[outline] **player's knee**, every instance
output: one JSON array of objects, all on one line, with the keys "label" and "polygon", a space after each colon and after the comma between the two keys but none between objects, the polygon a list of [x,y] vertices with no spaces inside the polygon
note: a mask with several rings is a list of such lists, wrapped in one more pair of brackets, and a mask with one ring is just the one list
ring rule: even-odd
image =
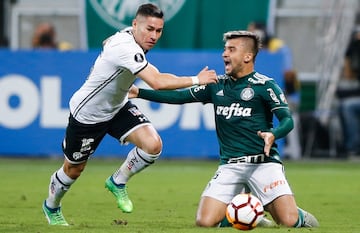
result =
[{"label": "player's knee", "polygon": [[207,222],[202,220],[203,219],[196,219],[196,225],[200,227],[210,227],[208,223]]},{"label": "player's knee", "polygon": [[296,213],[292,213],[290,214],[289,214],[285,216],[283,216],[280,220],[279,218],[279,222],[278,224],[288,227],[295,227],[293,226],[297,223],[298,219],[298,214]]},{"label": "player's knee", "polygon": [[141,149],[143,150],[147,153],[151,155],[158,156],[159,156],[162,150],[162,141],[160,137],[151,137],[153,138],[149,138],[149,140],[146,140],[146,142],[143,148]]},{"label": "player's knee", "polygon": [[213,222],[215,221],[213,221],[209,218],[205,218],[200,216],[197,216],[196,221],[196,225],[199,227],[213,227],[217,225],[218,224]]},{"label": "player's knee", "polygon": [[86,163],[81,163],[83,164],[68,164],[64,166],[64,171],[69,177],[73,179],[77,179],[81,174],[84,169],[85,169]]}]

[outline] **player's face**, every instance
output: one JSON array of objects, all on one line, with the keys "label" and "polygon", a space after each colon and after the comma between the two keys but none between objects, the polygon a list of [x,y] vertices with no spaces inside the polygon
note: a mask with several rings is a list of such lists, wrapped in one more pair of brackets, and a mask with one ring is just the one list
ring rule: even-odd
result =
[{"label": "player's face", "polygon": [[252,59],[252,53],[249,53],[248,50],[247,45],[245,40],[241,38],[233,38],[235,39],[230,39],[226,41],[224,48],[224,50],[222,56],[224,61],[225,69],[225,73],[235,78],[242,77],[244,74],[244,72],[248,72],[247,68],[249,63]]},{"label": "player's face", "polygon": [[159,18],[154,17],[150,17],[138,16],[134,20],[132,25],[133,27],[133,32],[136,42],[145,50],[149,50],[155,46],[159,38],[161,37],[163,29],[164,24],[164,20]]}]

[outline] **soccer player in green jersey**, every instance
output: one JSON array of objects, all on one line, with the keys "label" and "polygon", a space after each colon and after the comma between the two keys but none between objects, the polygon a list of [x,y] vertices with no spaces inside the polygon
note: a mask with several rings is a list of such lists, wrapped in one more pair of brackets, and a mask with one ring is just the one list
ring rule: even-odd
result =
[{"label": "soccer player in green jersey", "polygon": [[[181,104],[193,102],[212,103],[214,108],[217,138],[220,146],[220,165],[214,176],[209,182],[202,194],[196,217],[196,224],[203,227],[226,226],[225,212],[227,205],[236,194],[247,191],[257,196],[263,203],[265,210],[269,212],[276,223],[288,227],[315,227],[319,225],[315,217],[297,206],[294,196],[285,176],[283,166],[275,140],[287,135],[293,129],[293,120],[283,92],[273,79],[258,73],[254,69],[255,58],[261,46],[258,36],[248,31],[231,31],[224,34],[224,40],[225,44],[222,56],[225,64],[225,74],[218,76],[218,83],[203,85],[181,90],[165,91],[157,91],[137,88],[133,86],[129,94],[130,98],[137,97],[153,101],[174,104]],[[275,129],[273,125],[273,114],[278,118],[279,124]]]}]

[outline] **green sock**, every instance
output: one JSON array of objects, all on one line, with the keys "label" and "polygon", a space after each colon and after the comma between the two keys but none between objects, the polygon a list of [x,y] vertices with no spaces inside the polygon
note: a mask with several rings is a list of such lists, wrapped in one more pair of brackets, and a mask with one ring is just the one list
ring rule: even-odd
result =
[{"label": "green sock", "polygon": [[219,227],[232,227],[232,224],[228,221],[226,217],[224,217],[222,221],[219,223]]},{"label": "green sock", "polygon": [[304,222],[304,215],[301,209],[299,207],[298,209],[298,218],[297,222],[293,225],[293,227],[298,228],[302,227],[302,226]]}]

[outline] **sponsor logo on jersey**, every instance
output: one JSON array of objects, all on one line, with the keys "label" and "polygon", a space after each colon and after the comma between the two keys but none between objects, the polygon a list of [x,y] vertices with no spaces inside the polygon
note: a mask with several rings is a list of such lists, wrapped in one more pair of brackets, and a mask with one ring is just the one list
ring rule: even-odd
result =
[{"label": "sponsor logo on jersey", "polygon": [[254,96],[254,90],[252,88],[248,87],[249,88],[244,88],[241,93],[240,96],[242,100],[246,101],[251,100]]},{"label": "sponsor logo on jersey", "polygon": [[140,53],[136,53],[138,54],[135,54],[134,58],[136,62],[140,63],[144,61],[144,56]]},{"label": "sponsor logo on jersey", "polygon": [[225,117],[225,119],[229,119],[233,116],[238,117],[250,117],[251,115],[252,110],[251,108],[247,108],[241,107],[239,103],[233,103],[229,106],[217,106],[216,113],[217,115],[221,115]]},{"label": "sponsor logo on jersey", "polygon": [[277,97],[273,89],[269,88],[266,90],[268,91],[270,96],[275,103],[279,105],[280,103],[280,101]]},{"label": "sponsor logo on jersey", "polygon": [[[137,10],[140,5],[150,1],[144,0],[140,0],[136,1],[132,0],[89,0],[89,3],[102,20],[109,25],[115,28],[124,28],[130,26]],[[184,4],[186,0],[152,0],[151,2],[156,5],[160,7],[164,12],[165,21],[168,21],[178,13]]]},{"label": "sponsor logo on jersey", "polygon": [[288,103],[284,94],[280,94],[280,98],[282,102],[288,104]]},{"label": "sponsor logo on jersey", "polygon": [[201,86],[197,86],[193,89],[194,93],[201,92],[199,91],[205,90],[206,85],[199,85]]}]

